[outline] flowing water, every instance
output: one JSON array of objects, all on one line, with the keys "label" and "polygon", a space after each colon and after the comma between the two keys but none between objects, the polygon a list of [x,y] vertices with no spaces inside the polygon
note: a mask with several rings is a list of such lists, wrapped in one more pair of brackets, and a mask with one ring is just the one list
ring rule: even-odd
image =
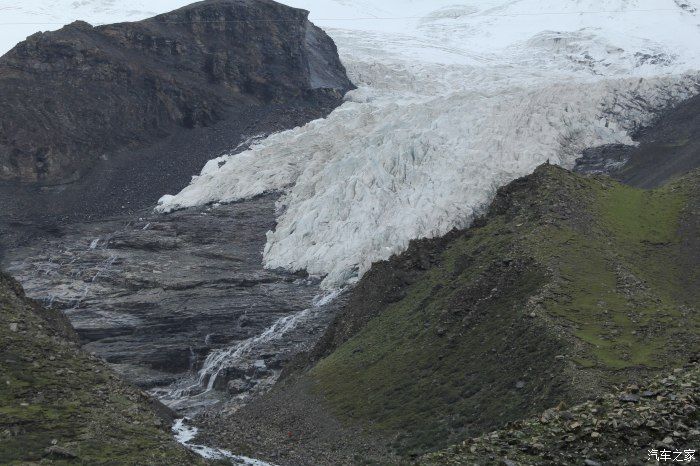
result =
[{"label": "flowing water", "polygon": [[[583,149],[604,144],[632,144],[630,133],[653,119],[655,111],[698,93],[700,52],[686,45],[698,42],[697,9],[673,0],[631,0],[562,2],[555,0],[486,0],[482,2],[390,0],[386,2],[293,0],[287,2],[313,10],[311,18],[330,30],[357,90],[350,93],[345,104],[326,118],[292,130],[249,141],[251,149],[212,159],[185,190],[162,198],[158,209],[165,212],[194,207],[165,216],[145,212],[139,217],[64,226],[55,238],[9,252],[4,265],[21,280],[29,295],[66,312],[91,351],[105,358],[115,369],[184,414],[225,400],[238,405],[272,385],[291,356],[310,347],[319,337],[337,308],[315,278],[268,269],[305,270],[324,277],[323,288],[328,291],[357,281],[373,262],[404,250],[412,238],[437,236],[468,224],[500,186],[549,160],[570,168]],[[201,454],[259,466],[263,463],[193,443],[196,428],[179,419],[173,431],[180,442]],[[241,201],[227,206],[211,203]]]},{"label": "flowing water", "polygon": [[177,441],[187,448],[207,459],[220,460],[229,460],[231,464],[243,466],[275,466],[270,463],[234,454],[228,450],[210,447],[204,445],[192,443],[198,432],[198,428],[190,424],[186,418],[182,418],[175,421],[172,427],[173,433]]},{"label": "flowing water", "polygon": [[4,266],[23,283],[28,295],[65,312],[84,341],[86,349],[102,357],[127,379],[149,390],[168,405],[184,414],[193,415],[201,408],[223,401],[241,403],[272,385],[289,359],[315,342],[334,314],[335,304],[330,301],[339,294],[320,291],[318,279],[279,271],[263,270],[261,256],[266,232],[273,227],[275,195],[268,195],[237,204],[203,208],[167,215],[144,212],[137,218],[116,218],[108,221],[68,225],[55,238],[11,251]]},{"label": "flowing water", "polygon": [[[222,392],[227,393],[226,400],[229,406],[234,403],[240,406],[252,397],[271,387],[280,375],[282,365],[269,367],[270,362],[263,357],[274,353],[278,359],[282,354],[290,357],[310,347],[310,339],[304,335],[313,328],[316,335],[320,334],[336,306],[334,300],[343,292],[338,291],[316,296],[309,308],[280,318],[259,334],[245,340],[236,342],[230,346],[216,349],[210,352],[202,364],[199,370],[167,387],[154,388],[151,392],[167,405],[179,412],[196,413],[200,408],[222,401]],[[218,383],[222,375],[226,377],[222,383]]]}]

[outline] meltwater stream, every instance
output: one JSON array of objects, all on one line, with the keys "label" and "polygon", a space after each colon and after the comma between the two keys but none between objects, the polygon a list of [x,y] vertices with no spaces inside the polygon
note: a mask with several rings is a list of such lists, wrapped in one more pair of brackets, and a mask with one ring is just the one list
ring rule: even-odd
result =
[{"label": "meltwater stream", "polygon": [[[317,279],[263,268],[303,269],[323,277],[325,290],[355,282],[373,263],[405,249],[412,238],[438,236],[469,223],[501,185],[532,170],[546,160],[569,167],[587,147],[608,144],[633,144],[630,133],[652,120],[656,111],[696,94],[700,89],[700,52],[689,46],[700,38],[697,9],[672,0],[589,0],[563,3],[557,0],[405,1],[288,0],[313,11],[317,18],[359,18],[352,21],[325,21],[357,90],[350,93],[345,104],[323,120],[252,142],[251,149],[213,159],[183,192],[161,198],[160,211],[175,212],[165,217],[144,212],[141,217],[65,226],[59,238],[11,251],[3,265],[23,283],[29,295],[65,311],[90,350],[107,360],[118,372],[187,416],[223,400],[240,404],[271,385],[289,358],[314,344],[333,315],[335,304],[313,300],[322,293]],[[265,464],[193,443],[197,427],[179,420],[174,431],[179,441],[195,451],[253,465]],[[210,203],[243,201],[211,208]]]},{"label": "meltwater stream", "polygon": [[[266,390],[276,381],[281,372],[281,366],[268,367],[268,362],[263,358],[273,351],[279,357],[286,354],[291,356],[308,347],[303,336],[311,328],[322,329],[318,324],[328,322],[328,316],[333,315],[333,301],[342,294],[342,290],[319,295],[314,298],[310,307],[294,314],[281,317],[258,335],[212,351],[207,356],[199,370],[167,387],[152,388],[151,393],[177,412],[195,413],[201,408],[222,401],[222,390],[215,390],[219,386],[227,395],[226,400],[228,405],[241,405],[252,397]],[[226,376],[223,383],[217,384],[221,375]]]},{"label": "meltwater stream", "polygon": [[[102,357],[127,379],[145,388],[183,416],[195,416],[198,411],[217,403],[241,404],[274,383],[286,361],[315,342],[333,316],[336,293],[321,292],[317,280],[300,275],[264,270],[260,261],[266,233],[273,225],[275,196],[264,196],[253,200],[225,206],[195,209],[166,216],[144,212],[140,218],[115,218],[107,221],[64,226],[61,236],[12,251],[3,265],[23,283],[28,295],[66,313],[84,341],[86,349]],[[193,423],[180,418],[173,427],[176,438],[188,448],[205,457],[227,460],[235,464],[264,466],[268,464],[225,451],[193,443],[198,430]]]},{"label": "meltwater stream", "polygon": [[204,445],[192,443],[193,439],[197,436],[198,428],[190,424],[186,418],[182,418],[175,421],[172,427],[173,433],[177,441],[187,448],[207,459],[222,460],[228,460],[233,464],[243,466],[275,466],[270,463],[234,454],[228,450],[210,447]]},{"label": "meltwater stream", "polygon": [[[202,409],[221,402],[235,407],[273,384],[287,361],[299,352],[309,349],[321,335],[335,312],[338,294],[321,291],[318,279],[298,274],[263,269],[260,259],[266,232],[274,226],[275,194],[266,196],[234,204],[200,208],[165,215],[143,212],[136,218],[116,218],[98,222],[64,225],[58,236],[10,251],[2,265],[22,282],[28,295],[66,313],[83,340],[85,349],[103,358],[127,379],[156,395],[183,416],[194,417]],[[259,462],[192,443],[196,430],[193,424],[184,421],[177,425],[176,434],[183,444],[199,453],[214,454],[240,464],[264,465]]]},{"label": "meltwater stream", "polygon": [[[63,226],[61,236],[10,251],[3,266],[21,281],[30,296],[66,313],[85,342],[85,349],[102,357],[126,378],[146,389],[181,386],[165,398],[180,407],[174,397],[178,393],[187,398],[201,391],[238,395],[275,376],[291,353],[305,347],[320,334],[332,313],[326,315],[327,305],[313,301],[321,292],[317,280],[305,276],[262,269],[261,256],[266,232],[273,227],[275,196],[269,195],[245,202],[213,208],[200,208],[165,216],[144,212],[140,218],[117,218],[107,221]],[[236,364],[225,364],[233,356]]]}]

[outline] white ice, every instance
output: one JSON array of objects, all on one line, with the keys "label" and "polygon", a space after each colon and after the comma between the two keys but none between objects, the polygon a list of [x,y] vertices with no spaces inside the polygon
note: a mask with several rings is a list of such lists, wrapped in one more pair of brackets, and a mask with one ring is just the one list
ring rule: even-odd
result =
[{"label": "white ice", "polygon": [[700,19],[690,4],[667,0],[566,1],[540,0],[459,2],[454,0],[361,2],[301,0],[288,2],[311,10],[317,23],[329,29],[357,90],[349,93],[344,104],[325,119],[261,140],[249,150],[211,160],[180,194],[162,197],[157,208],[163,212],[210,203],[235,201],[270,191],[282,191],[276,229],[268,233],[263,262],[267,267],[300,270],[325,277],[323,286],[332,288],[356,281],[374,263],[404,250],[411,239],[441,235],[456,227],[464,227],[485,207],[498,187],[529,172],[547,160],[570,168],[585,147],[614,143],[632,144],[629,133],[650,120],[656,110],[697,93],[700,56]]}]

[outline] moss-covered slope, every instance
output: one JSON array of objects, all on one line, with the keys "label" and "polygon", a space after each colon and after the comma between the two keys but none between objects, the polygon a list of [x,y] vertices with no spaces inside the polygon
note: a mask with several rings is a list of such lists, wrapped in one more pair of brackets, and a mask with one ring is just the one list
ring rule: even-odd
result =
[{"label": "moss-covered slope", "polygon": [[394,446],[401,454],[410,455],[435,449],[549,408],[562,400],[577,401],[601,392],[614,383],[643,377],[659,368],[684,364],[699,348],[698,285],[698,172],[651,192],[624,186],[604,177],[588,178],[548,165],[500,190],[488,213],[468,230],[455,232],[442,239],[415,242],[405,254],[374,267],[360,282],[349,304],[313,354],[319,361],[309,372],[315,391],[339,417],[395,439]]},{"label": "moss-covered slope", "polygon": [[103,363],[80,350],[70,324],[60,313],[41,308],[38,304],[25,298],[21,287],[8,276],[0,273],[0,464],[107,464],[190,465],[203,463],[200,459],[176,443],[170,433],[167,416],[159,417],[158,408],[144,393],[120,381]]}]

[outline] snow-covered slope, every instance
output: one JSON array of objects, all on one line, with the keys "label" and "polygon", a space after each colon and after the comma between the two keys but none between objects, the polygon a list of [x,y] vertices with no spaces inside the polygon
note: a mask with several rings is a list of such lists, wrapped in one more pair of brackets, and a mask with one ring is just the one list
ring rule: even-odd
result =
[{"label": "snow-covered slope", "polygon": [[83,20],[95,25],[126,21],[135,21],[163,13],[194,2],[190,0],[28,0],[24,1],[12,0],[0,0],[0,55],[4,54],[18,42],[23,40],[28,36],[39,31],[55,30],[78,19]]},{"label": "snow-covered slope", "polygon": [[186,189],[175,196],[164,196],[158,208],[163,211],[215,202],[229,202],[273,190],[283,190],[276,230],[269,233],[264,255],[265,264],[325,276],[324,286],[334,287],[356,280],[374,262],[406,248],[410,239],[443,234],[455,227],[463,227],[485,206],[498,186],[527,173],[546,160],[569,167],[584,147],[610,143],[632,143],[628,132],[649,119],[654,110],[696,93],[700,48],[700,18],[688,1],[583,0],[579,1],[539,0],[462,2],[450,0],[376,2],[301,0],[289,3],[312,10],[317,23],[328,28],[358,89],[349,94],[346,103],[328,118],[264,139],[250,150],[210,161]]},{"label": "snow-covered slope", "polygon": [[[498,186],[529,172],[546,160],[569,167],[584,147],[608,143],[631,143],[629,131],[648,120],[655,110],[696,93],[700,59],[700,19],[697,0],[443,0],[285,0],[290,5],[308,9],[314,22],[327,29],[338,45],[341,57],[358,89],[349,94],[346,103],[327,118],[259,141],[251,150],[210,161],[191,185],[175,196],[164,196],[157,209],[165,211],[208,203],[233,201],[273,190],[282,190],[276,230],[269,233],[264,258],[266,266],[308,271],[325,277],[324,286],[333,287],[356,280],[373,262],[405,249],[410,239],[437,235],[468,224],[476,212],[485,206]],[[109,20],[128,19],[124,8],[142,11],[181,6],[177,1],[161,0],[142,4],[121,0],[94,2],[34,2],[15,7],[26,10],[35,3],[64,19],[73,14],[99,23],[100,18],[83,14],[105,7],[123,11],[109,14]],[[5,19],[9,1],[0,0],[0,15]],[[50,6],[61,3],[66,12]]]}]

